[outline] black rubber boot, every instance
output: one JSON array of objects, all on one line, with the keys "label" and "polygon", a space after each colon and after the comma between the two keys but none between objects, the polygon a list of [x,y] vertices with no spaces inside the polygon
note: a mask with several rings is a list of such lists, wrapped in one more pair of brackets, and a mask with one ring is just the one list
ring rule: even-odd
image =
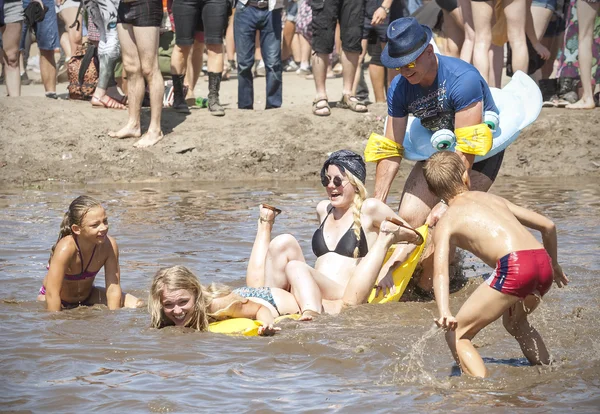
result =
[{"label": "black rubber boot", "polygon": [[190,114],[190,110],[186,102],[184,93],[183,88],[183,83],[185,75],[180,75],[172,74],[173,88],[174,98],[173,105],[173,109],[177,112],[188,114]]},{"label": "black rubber boot", "polygon": [[557,105],[553,101],[557,100],[557,78],[552,79],[541,79],[539,82],[539,87],[541,91],[543,99],[543,107],[553,107]]},{"label": "black rubber boot", "polygon": [[208,72],[209,78],[208,108],[211,115],[218,116],[224,116],[225,112],[219,101],[219,96],[220,86],[222,75],[221,73]]}]

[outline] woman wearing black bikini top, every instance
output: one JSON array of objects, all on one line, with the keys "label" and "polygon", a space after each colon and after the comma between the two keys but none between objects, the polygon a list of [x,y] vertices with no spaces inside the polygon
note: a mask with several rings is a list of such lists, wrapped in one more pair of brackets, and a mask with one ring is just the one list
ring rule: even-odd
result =
[{"label": "woman wearing black bikini top", "polygon": [[327,312],[338,313],[344,305],[365,303],[374,283],[380,279],[379,274],[386,252],[392,243],[407,241],[406,254],[401,256],[399,260],[405,260],[422,238],[394,213],[390,207],[375,198],[368,198],[365,186],[366,172],[365,164],[361,156],[349,150],[340,150],[332,154],[323,165],[321,172],[321,180],[329,197],[318,204],[317,213],[320,223],[312,239],[312,248],[317,258],[314,268],[307,264],[298,241],[292,235],[286,234],[278,236],[271,240],[271,232],[275,217],[281,211],[265,204],[260,206],[260,215],[257,234],[248,266],[246,283],[249,287],[269,286],[289,290],[295,295],[299,305],[304,314]]}]

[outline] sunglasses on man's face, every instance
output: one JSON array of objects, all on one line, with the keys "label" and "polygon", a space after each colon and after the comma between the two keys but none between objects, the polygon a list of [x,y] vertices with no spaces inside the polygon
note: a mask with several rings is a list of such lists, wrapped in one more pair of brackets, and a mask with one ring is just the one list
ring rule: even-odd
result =
[{"label": "sunglasses on man's face", "polygon": [[335,185],[333,186],[338,187],[342,186],[343,181],[343,177],[337,176],[332,177],[324,176],[321,181],[323,186],[327,187],[331,181]]},{"label": "sunglasses on man's face", "polygon": [[401,68],[406,68],[411,69],[415,67],[416,65],[416,60],[404,66],[395,68],[396,71],[400,72],[403,69]]}]

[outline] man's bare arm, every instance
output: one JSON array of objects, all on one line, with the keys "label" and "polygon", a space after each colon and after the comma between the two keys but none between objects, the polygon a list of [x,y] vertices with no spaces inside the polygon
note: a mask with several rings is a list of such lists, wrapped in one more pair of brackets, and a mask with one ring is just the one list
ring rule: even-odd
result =
[{"label": "man's bare arm", "polygon": [[[399,168],[402,157],[391,157],[377,161],[375,188],[374,197],[377,198],[385,203],[393,181],[399,169]],[[403,144],[404,137],[406,129],[408,117],[407,116],[399,118],[388,116],[386,127],[386,138],[390,139],[401,145]]]}]

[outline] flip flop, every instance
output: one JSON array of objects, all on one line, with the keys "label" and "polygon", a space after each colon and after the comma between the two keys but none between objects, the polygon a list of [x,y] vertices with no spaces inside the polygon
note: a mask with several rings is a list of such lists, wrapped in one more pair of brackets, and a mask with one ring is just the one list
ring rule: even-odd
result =
[{"label": "flip flop", "polygon": [[282,210],[271,205],[265,203],[261,203],[262,208],[265,208],[274,212],[274,216],[272,221],[264,218],[261,216],[259,216],[259,220],[262,222],[273,222],[273,224],[275,219],[280,213],[281,215]]},{"label": "flip flop", "polygon": [[423,237],[418,231],[411,227],[405,225],[398,219],[394,217],[386,217],[386,221],[388,221],[398,226],[414,232],[418,237],[417,243],[413,243],[419,246],[424,243],[424,239]]}]

